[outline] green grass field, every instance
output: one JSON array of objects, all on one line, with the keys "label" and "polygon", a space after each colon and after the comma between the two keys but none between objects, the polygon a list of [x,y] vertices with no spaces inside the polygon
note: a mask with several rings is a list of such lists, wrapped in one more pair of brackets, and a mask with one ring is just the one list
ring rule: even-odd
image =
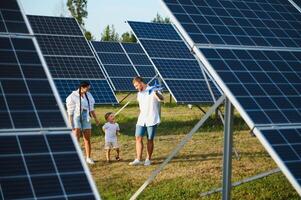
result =
[{"label": "green grass field", "polygon": [[[154,169],[169,155],[172,150],[190,130],[201,118],[203,114],[198,108],[194,107],[191,109],[184,105],[177,105],[174,103],[168,103],[162,104],[162,121],[158,129],[157,136],[155,139],[155,150],[153,156],[153,165],[148,167],[142,166],[134,167],[127,164],[135,158],[135,144],[134,131],[137,118],[139,112],[137,103],[134,102],[121,112],[117,119],[121,129],[121,136],[119,136],[119,142],[121,146],[121,156],[122,160],[119,162],[106,163],[105,159],[104,144],[104,134],[100,132],[100,128],[93,126],[92,149],[92,157],[96,160],[96,164],[90,167],[90,169],[101,195],[105,199],[129,199],[133,194],[144,182]],[[212,116],[184,147],[181,151],[166,167],[157,177],[154,182],[149,185],[139,198],[140,199],[221,199],[221,194],[217,193],[206,197],[201,198],[199,194],[221,186],[222,173],[223,127],[219,119]],[[248,127],[236,112],[234,122],[234,145],[241,157],[240,161],[233,158],[232,182],[237,181],[276,168],[276,165],[259,142],[256,137],[250,136]],[[280,172],[262,179],[241,185],[232,189],[232,199],[253,199],[281,199],[285,200],[292,199],[300,199],[300,197],[282,173]],[[103,116],[108,111],[118,111],[120,107],[106,106],[99,106],[96,110],[97,115],[101,120],[102,124],[105,123]],[[125,94],[117,96],[121,98]],[[203,109],[208,109],[208,106]]]}]

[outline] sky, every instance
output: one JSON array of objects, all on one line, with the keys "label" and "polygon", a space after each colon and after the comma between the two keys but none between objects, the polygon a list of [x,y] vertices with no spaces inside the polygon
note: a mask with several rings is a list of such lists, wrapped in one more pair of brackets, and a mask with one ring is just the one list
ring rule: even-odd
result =
[{"label": "sky", "polygon": [[[88,16],[85,20],[85,26],[87,30],[92,32],[93,36],[98,40],[100,39],[101,33],[105,26],[113,24],[115,27],[116,31],[120,34],[130,30],[129,26],[124,22],[127,20],[144,21],[148,22],[152,20],[158,12],[162,16],[166,17],[167,13],[161,4],[160,0],[88,0],[88,4],[87,8],[88,12]],[[61,14],[70,15],[65,4],[67,0],[19,0],[26,14],[38,15],[53,16],[60,16]]]}]

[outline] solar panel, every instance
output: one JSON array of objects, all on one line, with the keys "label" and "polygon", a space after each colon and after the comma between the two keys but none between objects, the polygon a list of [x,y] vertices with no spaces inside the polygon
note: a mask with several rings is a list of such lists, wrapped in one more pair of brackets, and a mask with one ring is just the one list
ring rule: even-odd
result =
[{"label": "solar panel", "polygon": [[1,199],[89,199],[99,199],[99,195],[95,196],[92,190],[93,186],[91,181],[91,177],[86,175],[87,169],[83,164],[82,160],[79,156],[79,151],[75,148],[75,144],[70,135],[65,133],[41,134],[25,133],[14,135],[0,135],[0,163],[1,161],[0,172]]},{"label": "solar panel", "polygon": [[255,131],[262,135],[258,138],[269,147],[267,149],[272,157],[282,166],[282,170],[285,170],[288,178],[295,187],[295,188],[299,188],[298,192],[300,192],[301,178],[300,168],[301,164],[301,128],[272,128],[270,129],[259,129]]},{"label": "solar panel", "polygon": [[143,50],[139,43],[121,43],[127,54],[132,63],[138,72],[140,76],[144,77],[146,79],[151,79],[156,76],[156,72],[155,69],[147,56]]},{"label": "solar panel", "polygon": [[59,91],[60,96],[64,101],[68,94],[77,89],[79,82],[84,80],[90,82],[93,89],[91,92],[95,100],[96,104],[116,104],[117,100],[106,78],[89,45],[83,35],[75,19],[63,17],[50,17],[29,15],[28,18],[38,42],[50,72]]},{"label": "solar panel", "polygon": [[41,128],[49,128],[66,127],[66,124],[62,114],[58,106],[58,103],[54,95],[47,77],[33,42],[31,38],[0,37],[0,67],[1,71],[0,76],[0,99],[1,103],[0,114],[0,119],[1,129]]},{"label": "solar panel", "polygon": [[0,34],[7,33],[12,33],[29,34],[29,32],[19,7],[17,1],[13,0],[9,1],[5,0],[0,2]]},{"label": "solar panel", "polygon": [[[102,104],[112,104],[112,102],[115,102],[115,98],[112,94],[109,85],[108,85],[106,80],[91,80],[90,78],[89,83],[91,84],[90,91],[93,95],[93,97],[95,100],[95,102],[102,102]],[[70,91],[72,91],[77,88],[81,81],[85,81],[84,79],[72,80],[63,79],[59,79],[54,81],[62,99],[66,99],[70,93]]]},{"label": "solar panel", "polygon": [[95,50],[109,77],[116,91],[136,91],[132,84],[132,78],[139,75],[136,70],[133,66],[123,49],[120,43],[116,42],[104,42],[92,41],[91,43]]},{"label": "solar panel", "polygon": [[229,89],[249,117],[252,121],[251,127],[265,124],[274,125],[289,124],[287,125],[301,124],[301,70],[300,66],[301,52],[265,50],[241,50],[219,49],[212,49],[200,48],[200,50],[217,73]]},{"label": "solar panel", "polygon": [[301,47],[301,17],[300,13],[289,1],[273,0],[247,0],[243,1],[207,0],[203,1],[193,0],[162,0],[193,41],[198,44],[234,45],[254,46],[285,47]]},{"label": "solar panel", "polygon": [[[171,24],[161,24],[138,22],[128,22],[134,32],[160,74],[166,86],[169,88],[170,92],[179,103],[205,103],[213,102],[212,96],[210,94],[207,83],[203,75],[203,72],[200,65],[176,31]],[[215,96],[219,96],[219,92],[211,82],[211,84]]]},{"label": "solar panel", "polygon": [[300,149],[301,103],[301,73],[300,69],[301,63],[301,51],[300,46],[301,42],[301,13],[288,1],[266,0],[225,1],[221,0],[207,1],[181,0],[163,0],[176,21],[178,28],[190,43],[199,58],[232,103],[237,109],[269,153],[301,196],[300,171]]}]

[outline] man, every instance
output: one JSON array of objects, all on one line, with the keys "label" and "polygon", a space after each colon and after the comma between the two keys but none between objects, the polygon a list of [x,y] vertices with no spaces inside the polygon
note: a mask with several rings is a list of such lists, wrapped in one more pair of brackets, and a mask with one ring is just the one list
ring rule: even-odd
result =
[{"label": "man", "polygon": [[138,91],[137,98],[139,105],[140,112],[136,126],[135,136],[136,138],[136,159],[132,162],[129,163],[129,165],[138,165],[143,164],[141,160],[142,159],[143,145],[143,137],[146,131],[147,133],[147,156],[144,163],[145,166],[149,166],[151,163],[151,157],[153,152],[154,146],[154,142],[153,142],[156,132],[157,125],[160,123],[160,109],[159,105],[160,101],[164,100],[164,99],[161,93],[146,84],[141,77],[135,77],[133,80],[133,85]]}]

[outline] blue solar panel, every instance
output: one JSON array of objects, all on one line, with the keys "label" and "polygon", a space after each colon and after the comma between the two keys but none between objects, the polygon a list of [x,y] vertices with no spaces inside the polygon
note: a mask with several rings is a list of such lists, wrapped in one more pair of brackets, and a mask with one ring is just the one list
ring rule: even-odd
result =
[{"label": "blue solar panel", "polygon": [[145,65],[152,66],[152,64],[149,59],[145,54],[128,54],[129,57],[134,65]]},{"label": "blue solar panel", "polygon": [[266,1],[234,1],[214,0],[196,1],[198,0],[176,1],[163,0],[169,9],[195,43],[202,44],[231,45],[262,46],[293,47],[301,47],[301,13],[291,5],[290,1],[280,1],[276,0]]},{"label": "blue solar panel", "polygon": [[267,129],[259,130],[259,133],[263,135],[264,140],[269,142],[270,147],[269,150],[270,154],[272,154],[274,159],[276,158],[280,160],[288,172],[294,176],[293,184],[300,188],[301,178],[300,168],[301,162],[301,128],[289,128],[279,129],[275,129]]},{"label": "blue solar panel", "polygon": [[139,43],[122,43],[122,45],[128,54],[145,54],[145,53],[141,47]]},{"label": "blue solar panel", "polygon": [[132,83],[133,77],[131,78],[124,78],[120,77],[116,78],[115,77],[111,77],[111,81],[112,81],[114,86],[116,87],[114,88],[118,88],[119,91],[136,91],[136,90],[133,85]]},{"label": "blue solar panel", "polygon": [[131,65],[131,64],[128,58],[125,54],[125,53],[120,54],[116,53],[97,53],[102,63],[102,64],[106,65],[104,64],[110,64],[115,65],[122,64],[131,66],[132,69],[133,67]]},{"label": "blue solar panel", "polygon": [[157,73],[156,73],[155,69],[147,56],[142,48],[139,43],[121,43],[127,54],[132,63],[136,69],[140,76],[144,77],[146,79],[151,79],[156,76]]},{"label": "blue solar panel", "polygon": [[53,78],[67,78],[71,79],[75,77],[81,79],[91,79],[104,78],[104,76],[102,72],[99,67],[99,65],[94,57],[67,57],[49,56],[45,57],[45,59],[48,65],[49,70],[51,73]]},{"label": "blue solar panel", "polygon": [[99,42],[93,41],[91,42],[96,51],[96,52],[101,53],[120,53],[124,54],[124,52],[120,44],[121,43],[115,42]]},{"label": "blue solar panel", "polygon": [[93,52],[83,35],[78,24],[73,18],[55,17],[35,16],[29,15],[28,17],[29,21],[33,28],[34,33],[36,36],[41,49],[50,72],[55,81],[57,87],[63,101],[77,86],[80,81],[78,80],[94,80],[90,83],[95,82],[94,91],[94,95],[99,95],[95,99],[97,104],[107,104],[109,103],[116,104],[117,100],[108,82],[105,77],[99,64],[94,56]]},{"label": "blue solar panel", "polygon": [[[31,24],[34,33],[44,34],[61,35],[73,35],[82,36],[82,32],[76,21],[73,18],[65,17],[54,18],[50,16],[42,16],[44,17],[30,15],[28,18]],[[41,26],[41,24],[47,24],[47,26]]]},{"label": "blue solar panel", "polygon": [[[210,93],[200,65],[191,53],[189,49],[173,27],[171,24],[159,24],[136,22],[128,22],[134,32],[137,36],[141,44],[151,59],[167,87],[173,95],[177,102],[182,103],[202,103],[213,102],[213,99]],[[212,85],[214,93],[216,92],[215,96],[219,96],[219,91]],[[151,38],[146,38],[148,36]]]},{"label": "blue solar panel", "polygon": [[[149,24],[142,22],[134,22],[136,23],[129,22],[130,26],[135,30],[135,34],[138,38],[143,39],[149,39],[168,40],[174,40],[181,41],[181,39],[177,32],[176,33],[174,29],[172,26],[168,26],[168,28],[165,24],[153,23],[149,23]],[[159,30],[156,32],[152,31],[154,30]]]},{"label": "blue solar panel", "polygon": [[71,92],[78,89],[78,87],[81,81],[88,81],[91,85],[90,93],[92,94],[95,100],[96,104],[100,104],[97,102],[101,102],[101,104],[110,104],[114,103],[116,99],[115,98],[112,94],[109,85],[108,85],[106,80],[93,80],[81,79],[75,80],[61,79],[57,79],[58,80],[55,80],[56,87],[57,87],[59,92],[62,99],[66,99]]},{"label": "blue solar panel", "polygon": [[214,49],[204,49],[200,49],[221,78],[236,98],[252,120],[255,125],[272,124],[288,124],[301,123],[301,107],[299,102],[301,102],[301,71],[300,66],[301,52],[297,52],[264,50],[236,50]]},{"label": "blue solar panel", "polygon": [[179,28],[188,40],[191,46],[196,46],[195,51],[198,57],[203,61],[204,65],[224,91],[227,96],[254,132],[301,196],[300,165],[300,129],[295,127],[301,127],[301,73],[300,69],[301,51],[301,12],[292,5],[290,1],[270,0],[247,0],[241,1],[209,0],[202,1],[192,0],[163,0],[177,21]]},{"label": "blue solar panel", "polygon": [[172,58],[179,59],[183,58],[184,59],[194,59],[194,57],[190,52],[188,48],[182,40],[176,41],[169,41],[151,40],[141,39],[140,41],[142,46],[143,46],[150,56],[151,57]]},{"label": "blue solar panel", "polygon": [[58,133],[49,135],[37,134],[22,134],[10,136],[5,135],[1,135],[0,146],[0,159],[1,163],[0,170],[0,175],[1,195],[3,199],[62,199],[68,198],[91,199],[97,199],[93,193],[91,185],[83,167],[82,163],[70,134]]},{"label": "blue solar panel", "polygon": [[3,33],[19,33],[24,34],[22,33],[28,34],[29,32],[17,2],[16,0],[12,0],[8,1],[9,0],[5,0],[0,2],[0,34]]},{"label": "blue solar panel", "polygon": [[133,91],[135,90],[132,84],[133,77],[138,76],[137,72],[129,59],[126,54],[120,43],[116,42],[98,42],[94,41],[90,43],[92,44],[97,54],[100,61],[103,65],[116,91]]},{"label": "blue solar panel", "polygon": [[1,70],[0,77],[0,97],[1,104],[0,112],[1,123],[0,129],[42,128],[49,128],[66,127],[65,122],[58,106],[58,103],[54,96],[47,77],[36,50],[33,43],[32,39],[24,38],[13,38],[1,37],[0,53],[0,66]]}]

